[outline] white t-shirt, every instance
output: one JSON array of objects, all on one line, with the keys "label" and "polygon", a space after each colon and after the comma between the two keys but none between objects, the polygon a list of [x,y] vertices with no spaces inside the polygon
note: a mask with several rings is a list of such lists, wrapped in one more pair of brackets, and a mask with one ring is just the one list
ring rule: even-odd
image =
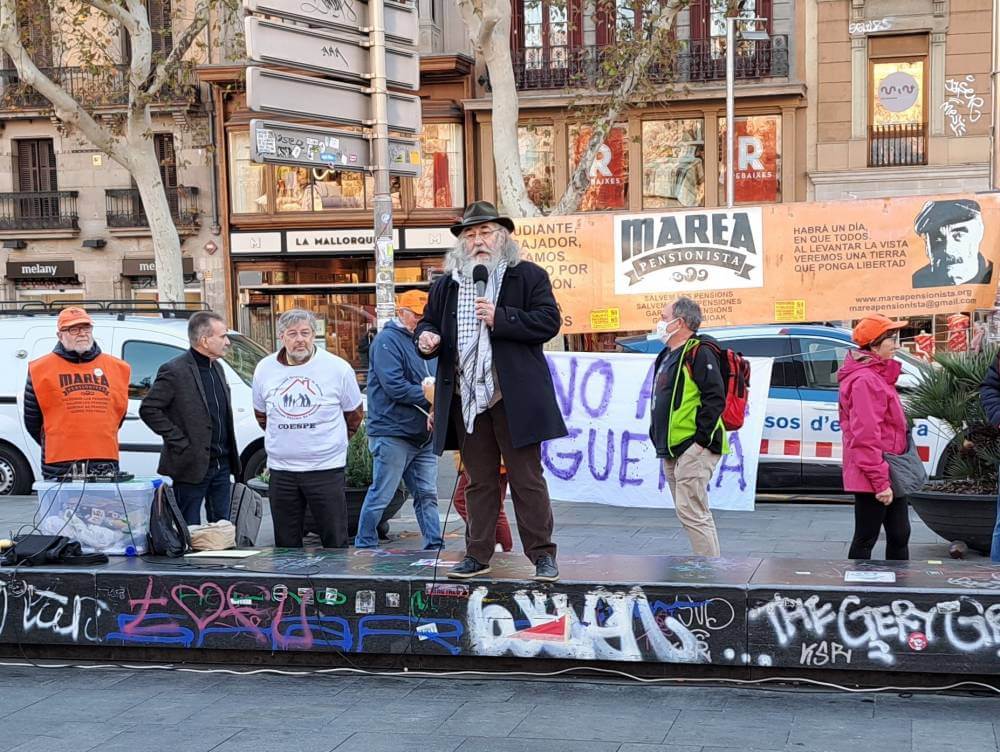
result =
[{"label": "white t-shirt", "polygon": [[362,403],[361,394],[352,368],[345,360],[318,348],[312,358],[304,364],[295,366],[283,365],[274,353],[260,361],[255,370],[252,389],[254,410],[266,414],[265,446],[268,467],[274,470],[297,471],[326,470],[345,467],[348,441],[344,413],[356,410]]}]

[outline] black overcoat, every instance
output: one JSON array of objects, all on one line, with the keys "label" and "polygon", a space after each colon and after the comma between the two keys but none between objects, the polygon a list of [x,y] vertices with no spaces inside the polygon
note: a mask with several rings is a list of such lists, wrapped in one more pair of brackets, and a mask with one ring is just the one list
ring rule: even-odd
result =
[{"label": "black overcoat", "polygon": [[[547,272],[532,262],[522,261],[506,269],[498,298],[492,333],[493,360],[513,445],[518,448],[565,436],[567,432],[555,395],[552,378],[541,346],[559,333],[561,318]],[[445,449],[460,449],[450,413],[457,386],[457,320],[458,284],[449,273],[439,278],[432,284],[424,314],[414,333],[414,343],[418,341],[421,333],[428,331],[441,335],[441,346],[431,357],[438,356],[434,410],[434,450],[439,456]]]},{"label": "black overcoat", "polygon": [[[199,484],[208,472],[212,435],[212,421],[202,379],[194,356],[188,351],[160,366],[155,380],[140,406],[139,414],[145,424],[164,439],[157,472],[181,483]],[[241,477],[241,464],[237,449],[230,392],[224,371],[219,363],[212,364],[226,391],[229,440],[229,466],[238,481]]]}]

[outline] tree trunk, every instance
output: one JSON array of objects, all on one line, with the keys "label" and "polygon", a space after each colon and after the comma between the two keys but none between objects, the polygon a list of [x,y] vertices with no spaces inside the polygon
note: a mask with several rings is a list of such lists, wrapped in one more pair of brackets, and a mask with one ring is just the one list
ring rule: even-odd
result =
[{"label": "tree trunk", "polygon": [[165,191],[152,139],[139,136],[141,140],[130,145],[131,172],[137,184],[151,232],[156,270],[156,278],[159,301],[163,303],[171,302],[184,303],[184,283],[182,270],[180,241]]},{"label": "tree trunk", "polygon": [[483,46],[482,51],[489,75],[493,101],[492,116],[494,162],[501,204],[506,212],[513,217],[531,217],[540,215],[539,208],[528,198],[519,157],[518,120],[519,106],[510,47],[510,9],[508,5],[506,14],[496,26],[488,41]]}]

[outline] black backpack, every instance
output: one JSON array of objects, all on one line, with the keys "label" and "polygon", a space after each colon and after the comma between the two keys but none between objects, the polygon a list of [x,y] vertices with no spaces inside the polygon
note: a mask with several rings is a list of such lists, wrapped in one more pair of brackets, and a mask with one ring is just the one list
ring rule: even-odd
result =
[{"label": "black backpack", "polygon": [[162,482],[156,489],[150,511],[149,528],[147,535],[148,550],[151,555],[173,557],[179,557],[191,550],[191,540],[187,525],[175,500],[172,488]]}]

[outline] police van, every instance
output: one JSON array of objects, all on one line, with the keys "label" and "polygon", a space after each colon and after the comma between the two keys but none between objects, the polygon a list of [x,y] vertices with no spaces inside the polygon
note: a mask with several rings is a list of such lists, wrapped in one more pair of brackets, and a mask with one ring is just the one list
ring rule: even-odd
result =
[{"label": "police van", "polygon": [[[188,349],[187,322],[183,312],[128,307],[104,312],[84,304],[94,321],[94,337],[102,351],[125,360],[131,367],[127,414],[119,432],[121,469],[137,476],[155,476],[162,442],[139,418],[139,404],[149,390],[160,366]],[[40,448],[28,434],[23,423],[23,398],[29,362],[52,351],[56,344],[56,315],[59,309],[7,311],[0,319],[0,495],[29,494],[34,481],[41,479]],[[255,366],[268,352],[247,337],[231,331],[229,337],[232,345],[221,363],[231,390],[235,433],[243,467],[243,480],[250,479],[262,472],[266,464],[262,432],[254,418],[251,385]]]},{"label": "police van", "polygon": [[[841,473],[842,444],[839,419],[837,372],[853,344],[850,331],[834,327],[809,325],[793,326],[768,325],[748,327],[731,327],[702,330],[724,345],[749,357],[769,357],[774,359],[760,451],[757,488],[759,492],[793,492],[800,491],[834,493],[843,492]],[[922,420],[915,423],[913,434],[917,450],[929,474],[939,474],[943,469],[943,456],[951,438],[950,430],[941,422]],[[904,401],[906,392],[917,384],[926,365],[901,351],[896,356],[903,366],[897,387]],[[662,342],[639,336],[617,340],[626,351],[656,353],[662,349]]]}]

